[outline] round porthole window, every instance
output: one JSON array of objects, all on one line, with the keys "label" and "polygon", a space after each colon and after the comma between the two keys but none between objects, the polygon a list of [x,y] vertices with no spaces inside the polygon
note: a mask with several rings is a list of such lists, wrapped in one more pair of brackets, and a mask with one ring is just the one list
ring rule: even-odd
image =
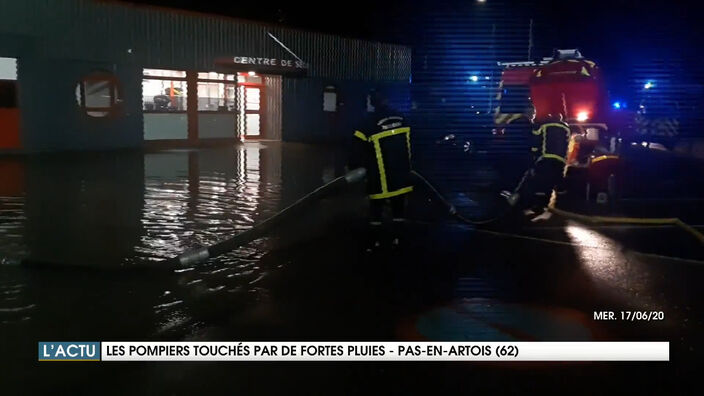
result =
[{"label": "round porthole window", "polygon": [[90,73],[77,84],[75,92],[77,104],[82,111],[89,116],[94,117],[105,117],[119,114],[122,100],[119,86],[117,78],[112,73],[101,71]]}]

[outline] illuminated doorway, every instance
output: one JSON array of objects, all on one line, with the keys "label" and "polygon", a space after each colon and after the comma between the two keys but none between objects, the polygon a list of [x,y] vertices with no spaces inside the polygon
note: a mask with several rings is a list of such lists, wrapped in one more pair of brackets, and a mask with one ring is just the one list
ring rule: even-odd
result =
[{"label": "illuminated doorway", "polygon": [[238,134],[242,140],[251,139],[257,139],[266,137],[264,132],[265,128],[264,122],[265,104],[264,100],[266,91],[262,75],[251,72],[247,73],[238,73],[238,94],[241,99],[238,101],[239,111]]}]

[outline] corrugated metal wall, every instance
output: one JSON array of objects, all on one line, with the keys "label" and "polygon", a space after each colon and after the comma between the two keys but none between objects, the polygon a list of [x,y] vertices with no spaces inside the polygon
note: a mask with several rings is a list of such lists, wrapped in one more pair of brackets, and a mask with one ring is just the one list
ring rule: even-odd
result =
[{"label": "corrugated metal wall", "polygon": [[[324,79],[305,79],[283,78],[283,100],[284,104],[283,123],[283,138],[288,141],[325,142],[343,142],[351,136],[355,127],[366,117],[366,98],[371,88],[383,88],[390,92],[390,101],[392,106],[402,112],[407,114],[409,107],[409,86],[407,82],[339,81]],[[323,96],[324,88],[329,85],[336,86],[338,105],[336,112],[323,112]]]},{"label": "corrugated metal wall", "polygon": [[[141,70],[128,67],[112,68],[115,66],[106,63],[71,60],[52,60],[50,69],[42,62],[23,62],[21,57],[18,66],[19,88],[19,105],[21,113],[21,131],[23,147],[30,151],[84,150],[141,147],[143,140],[141,104]],[[124,115],[120,117],[93,118],[78,108],[75,91],[77,83],[83,78],[98,69],[111,70],[120,81],[125,107]]]},{"label": "corrugated metal wall", "polygon": [[284,109],[282,116],[283,132],[282,130],[283,139],[287,141],[319,141],[324,139],[326,135],[322,115],[322,98],[324,85],[320,79],[309,79],[283,78],[282,87],[282,98]]},{"label": "corrugated metal wall", "polygon": [[39,38],[36,51],[48,57],[81,59],[122,63],[127,62],[158,68],[186,68],[204,70],[212,69],[214,58],[240,55],[292,58],[266,34],[271,32],[310,65],[309,76],[337,79],[407,81],[411,71],[409,47],[350,39],[328,35],[267,26],[235,19],[147,7],[82,0],[0,0],[0,33],[10,33]]},{"label": "corrugated metal wall", "polygon": [[264,136],[268,139],[277,140],[281,140],[282,136],[282,80],[281,76],[264,76],[265,92],[265,106],[266,112],[264,118],[264,128],[265,126]]}]

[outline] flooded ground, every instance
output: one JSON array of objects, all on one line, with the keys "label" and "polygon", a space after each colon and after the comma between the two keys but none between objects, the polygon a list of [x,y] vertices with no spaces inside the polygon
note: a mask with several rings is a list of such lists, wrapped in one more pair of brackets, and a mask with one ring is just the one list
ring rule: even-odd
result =
[{"label": "flooded ground", "polygon": [[[401,389],[437,382],[460,386],[491,378],[476,387],[486,389],[509,374],[543,385],[563,383],[592,374],[615,380],[633,374],[641,377],[637,387],[673,385],[687,376],[702,350],[704,257],[701,246],[689,235],[673,227],[586,227],[574,222],[555,219],[543,224],[501,224],[484,230],[457,223],[420,187],[409,202],[409,220],[397,249],[386,244],[374,253],[366,252],[365,200],[359,186],[326,198],[264,239],[195,267],[174,270],[159,268],[159,261],[196,246],[207,245],[255,225],[344,170],[345,152],[330,147],[274,143],[250,143],[233,147],[148,153],[123,152],[47,155],[3,159],[0,198],[0,256],[6,261],[0,268],[0,331],[4,361],[0,373],[1,383],[49,392],[79,386],[89,390],[115,378],[114,392],[167,390],[171,393],[194,392],[212,387],[226,391],[271,389],[306,382],[321,385],[346,384],[359,389],[375,379],[393,378]],[[93,365],[43,364],[36,362],[36,341],[91,340],[421,340],[671,340],[672,365],[549,364],[509,366],[457,364],[175,364],[121,363]],[[512,183],[516,172],[506,172],[506,158],[484,160],[459,173],[426,166],[427,172],[464,213],[480,213],[490,201],[486,192]],[[601,310],[663,310],[666,319],[656,323],[598,322],[592,312]],[[695,223],[701,211],[681,210]],[[18,258],[25,258],[28,265],[11,265]]]}]

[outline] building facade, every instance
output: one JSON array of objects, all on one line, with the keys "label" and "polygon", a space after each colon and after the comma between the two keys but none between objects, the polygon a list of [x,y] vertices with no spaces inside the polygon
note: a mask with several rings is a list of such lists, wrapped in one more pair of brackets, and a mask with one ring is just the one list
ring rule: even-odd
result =
[{"label": "building facade", "polygon": [[25,152],[135,148],[147,146],[191,146],[232,140],[263,139],[312,142],[334,141],[343,138],[366,109],[366,92],[375,85],[391,88],[393,99],[402,110],[407,108],[412,51],[408,47],[356,40],[272,26],[229,18],[112,1],[70,0],[0,0],[0,152]]}]

